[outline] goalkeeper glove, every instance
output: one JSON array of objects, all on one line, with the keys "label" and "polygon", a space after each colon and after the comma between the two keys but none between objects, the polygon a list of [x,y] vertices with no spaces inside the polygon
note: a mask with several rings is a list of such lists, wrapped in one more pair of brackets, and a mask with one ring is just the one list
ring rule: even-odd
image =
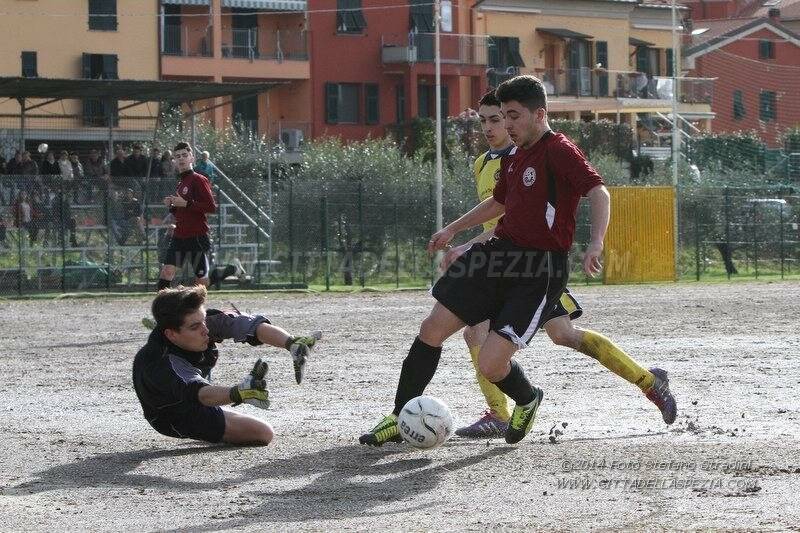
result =
[{"label": "goalkeeper glove", "polygon": [[306,360],[310,354],[310,350],[315,346],[316,341],[322,338],[322,331],[312,331],[308,336],[290,337],[286,343],[286,347],[289,351],[293,360],[296,381],[299,385],[304,377]]},{"label": "goalkeeper glove", "polygon": [[268,409],[270,405],[269,397],[269,393],[266,387],[266,374],[268,370],[268,366],[266,362],[261,359],[258,359],[249,375],[245,376],[240,384],[230,389],[230,398],[234,406],[244,403],[249,404],[261,409]]}]

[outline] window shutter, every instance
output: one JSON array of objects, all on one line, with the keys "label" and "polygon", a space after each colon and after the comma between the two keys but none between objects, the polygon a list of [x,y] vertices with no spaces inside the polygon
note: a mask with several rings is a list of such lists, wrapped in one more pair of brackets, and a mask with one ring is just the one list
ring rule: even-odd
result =
[{"label": "window shutter", "polygon": [[338,99],[339,92],[337,84],[330,83],[326,83],[326,122],[330,124],[334,124],[338,123]]},{"label": "window shutter", "polygon": [[106,54],[102,56],[103,66],[103,79],[110,79],[114,80],[118,79],[118,59],[117,55],[111,54]]}]

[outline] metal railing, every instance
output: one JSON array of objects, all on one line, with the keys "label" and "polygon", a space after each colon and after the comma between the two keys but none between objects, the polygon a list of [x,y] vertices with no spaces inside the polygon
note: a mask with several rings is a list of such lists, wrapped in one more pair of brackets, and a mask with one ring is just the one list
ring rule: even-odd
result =
[{"label": "metal railing", "polygon": [[302,61],[308,61],[307,32],[290,30],[264,30],[259,28],[239,29],[234,28],[224,32],[229,41],[223,43],[222,50],[223,57],[236,58],[275,60],[280,62],[289,60]]},{"label": "metal railing", "polygon": [[208,28],[203,32],[199,34],[188,27],[183,25],[166,24],[163,29],[162,54],[174,56],[192,57],[209,57],[213,56],[212,35],[211,28]]},{"label": "metal railing", "polygon": [[[387,63],[400,63],[433,62],[435,58],[435,34],[411,32],[405,35],[393,34],[382,35],[382,62]],[[444,34],[440,34],[440,47],[441,63],[446,64],[474,65],[481,66],[486,65],[488,60],[488,49],[489,37],[482,35]]]}]

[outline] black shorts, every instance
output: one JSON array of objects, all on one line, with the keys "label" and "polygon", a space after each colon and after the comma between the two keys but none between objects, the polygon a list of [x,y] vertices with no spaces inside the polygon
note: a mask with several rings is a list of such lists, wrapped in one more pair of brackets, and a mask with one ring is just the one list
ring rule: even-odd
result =
[{"label": "black shorts", "polygon": [[545,323],[557,317],[568,316],[571,320],[575,320],[582,316],[582,308],[578,302],[566,287],[554,309],[546,319]]},{"label": "black shorts", "polygon": [[210,407],[198,404],[188,412],[175,413],[171,412],[162,412],[157,418],[147,420],[155,430],[163,435],[176,438],[189,438],[214,443],[221,443],[225,429],[224,411],[219,407]]},{"label": "black shorts", "polygon": [[187,262],[197,278],[208,277],[210,268],[211,256],[211,242],[209,236],[197,236],[199,237],[181,238],[172,237],[164,256],[163,264],[168,265],[172,265],[180,270]]},{"label": "black shorts", "polygon": [[530,342],[536,332],[551,316],[566,286],[568,278],[568,257],[566,252],[545,251],[518,247],[509,241],[494,238],[484,243],[475,244],[452,264],[432,289],[432,295],[443,305],[468,325],[473,326],[489,319],[491,329],[523,349]]}]

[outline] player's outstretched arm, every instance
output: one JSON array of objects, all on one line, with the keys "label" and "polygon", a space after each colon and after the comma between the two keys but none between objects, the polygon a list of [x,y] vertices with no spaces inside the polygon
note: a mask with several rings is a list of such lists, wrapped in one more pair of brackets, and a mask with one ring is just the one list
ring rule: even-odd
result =
[{"label": "player's outstretched arm", "polygon": [[454,236],[465,230],[493,219],[501,215],[505,212],[505,206],[492,197],[490,197],[480,203],[468,212],[432,236],[428,244],[428,251],[432,252],[443,249],[447,246]]},{"label": "player's outstretched arm", "polygon": [[610,217],[610,196],[608,191],[604,185],[597,185],[586,194],[590,204],[591,214],[591,235],[590,242],[585,253],[583,266],[586,274],[593,277],[602,270],[602,264],[600,261],[600,257],[603,251],[603,244]]},{"label": "player's outstretched arm", "polygon": [[243,378],[240,384],[229,388],[213,386],[202,387],[198,392],[198,400],[205,406],[237,405],[246,403],[262,409],[267,409],[270,404],[268,391],[266,387],[266,376],[268,369],[267,363],[259,358],[250,373]]}]

